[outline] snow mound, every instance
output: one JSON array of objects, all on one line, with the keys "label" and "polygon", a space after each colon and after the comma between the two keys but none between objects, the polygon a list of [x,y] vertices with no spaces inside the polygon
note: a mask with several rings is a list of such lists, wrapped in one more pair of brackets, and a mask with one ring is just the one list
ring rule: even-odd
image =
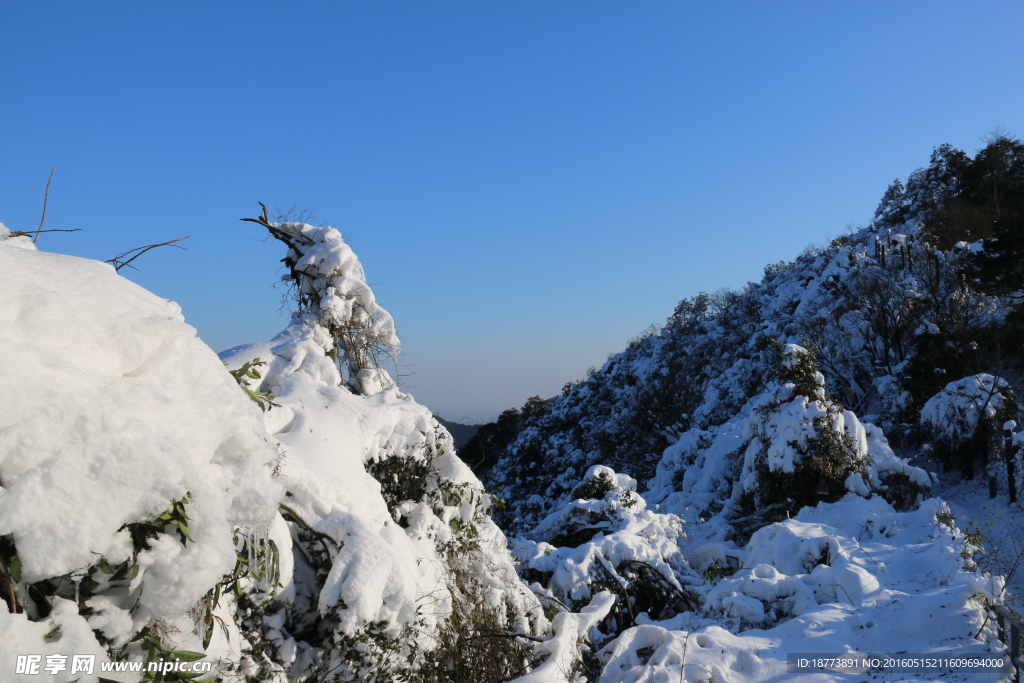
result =
[{"label": "snow mound", "polygon": [[[947,507],[939,500],[924,501],[916,511],[899,513],[878,497],[867,500],[851,494],[839,502],[804,509],[796,518],[763,528],[754,534],[744,551],[746,558],[741,568],[710,587],[704,613],[685,613],[667,621],[638,624],[596,653],[603,666],[602,683],[651,683],[664,680],[745,682],[800,679],[786,668],[790,653],[843,653],[942,652],[944,656],[982,653],[1005,654],[986,615],[985,602],[997,600],[1002,588],[1002,579],[966,572],[965,555],[975,550],[949,520]],[[808,680],[849,680],[849,674],[828,674],[806,675]],[[1000,680],[999,673],[978,680]],[[964,634],[979,634],[975,640]]]},{"label": "snow mound", "polygon": [[[39,624],[27,622],[47,615],[27,594],[27,584],[44,580],[81,582],[101,561],[110,568],[130,562],[135,568],[127,585],[102,584],[88,602],[77,590],[53,600],[52,619],[62,626],[61,650],[73,645],[87,652],[106,652],[91,629],[120,644],[155,620],[191,622],[186,613],[235,566],[237,530],[266,533],[283,490],[271,474],[279,455],[263,429],[260,411],[245,397],[217,357],[184,322],[178,306],[157,297],[117,275],[111,265],[36,251],[21,238],[0,239],[0,275],[5,296],[0,312],[0,354],[5,359],[4,388],[0,398],[0,535],[9,540],[22,571],[16,601],[28,612],[0,616],[0,668],[13,672],[15,654],[55,649],[41,639]],[[160,524],[150,529],[143,548],[130,533],[172,508],[176,500],[188,517],[186,532]],[[194,648],[199,642],[186,636],[180,643]]]}]

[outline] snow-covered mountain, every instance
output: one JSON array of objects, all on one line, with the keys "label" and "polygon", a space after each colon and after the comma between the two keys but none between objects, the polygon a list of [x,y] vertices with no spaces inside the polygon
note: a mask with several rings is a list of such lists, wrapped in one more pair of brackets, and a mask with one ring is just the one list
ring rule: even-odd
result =
[{"label": "snow-covered mountain", "polygon": [[[778,344],[796,344],[811,350],[830,397],[882,430],[896,445],[919,446],[935,437],[936,424],[921,420],[920,409],[951,382],[982,374],[999,377],[1021,390],[1024,329],[1018,284],[1020,274],[1018,241],[1024,233],[1024,160],[1024,143],[999,137],[972,159],[946,145],[937,149],[929,166],[890,186],[871,224],[820,247],[809,247],[793,261],[767,265],[762,279],[739,290],[700,295],[681,301],[663,326],[638,339],[586,378],[566,386],[559,398],[527,404],[514,420],[481,429],[482,450],[490,456],[485,483],[511,504],[501,523],[514,533],[528,533],[545,515],[562,504],[589,467],[600,463],[635,477],[643,488],[653,478],[667,449],[693,430],[717,430],[741,413],[766,387],[779,370]],[[974,196],[990,185],[1000,189],[994,198]],[[950,463],[970,475],[972,460]]]},{"label": "snow-covered mountain", "polygon": [[[1024,483],[1015,389],[1021,390],[1024,268],[1024,144],[999,137],[974,158],[940,147],[928,167],[891,186],[870,226],[765,269],[765,278],[742,289],[682,301],[667,322],[552,400],[535,399],[479,430],[464,450],[496,497],[458,456],[446,428],[395,383],[381,365],[399,346],[393,321],[367,284],[362,267],[337,230],[263,216],[253,219],[283,243],[296,312],[281,335],[216,354],[197,338],[175,305],[131,284],[107,264],[37,251],[28,235],[0,228],[0,599],[0,681],[299,681],[607,683],[896,680],[965,680],[949,668],[797,667],[801,656],[864,654],[999,659],[1003,664],[969,680],[1010,679],[991,608],[1008,600],[1005,556],[968,517],[997,512],[1003,527],[988,526],[989,539],[1012,539],[1024,516],[1007,498]],[[991,479],[1000,496],[981,502]],[[957,497],[953,507],[936,496],[943,490]]]}]

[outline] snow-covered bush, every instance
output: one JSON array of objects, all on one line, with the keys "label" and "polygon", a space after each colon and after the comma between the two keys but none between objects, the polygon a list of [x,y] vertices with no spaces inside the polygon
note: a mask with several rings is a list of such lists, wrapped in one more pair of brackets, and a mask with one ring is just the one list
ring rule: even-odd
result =
[{"label": "snow-covered bush", "polygon": [[35,251],[30,239],[12,238],[0,227],[0,277],[5,298],[0,308],[0,355],[5,359],[4,390],[0,395],[0,535],[0,589],[6,604],[0,607],[0,669],[8,676],[17,654],[95,654],[100,662],[168,657],[184,650],[217,659],[224,652],[204,648],[206,605],[213,593],[273,572],[273,544],[268,532],[283,490],[272,474],[280,455],[263,428],[260,410],[247,398],[213,352],[184,323],[178,306],[155,296],[117,275],[108,264]]},{"label": "snow-covered bush", "polygon": [[925,436],[930,439],[933,452],[948,464],[956,467],[969,476],[973,476],[975,465],[989,463],[991,454],[999,453],[1004,423],[1018,418],[1018,409],[1011,386],[1004,379],[986,374],[977,374],[948,383],[944,389],[930,398],[921,410],[920,417]]},{"label": "snow-covered bush", "polygon": [[644,499],[691,522],[711,521],[710,537],[745,539],[766,523],[792,517],[803,507],[837,500],[850,492],[863,496],[880,495],[905,510],[915,505],[930,489],[928,474],[897,457],[889,447],[881,430],[863,422],[828,396],[823,375],[817,370],[812,353],[797,345],[780,348],[778,376],[736,416],[722,425],[705,430],[692,429],[666,450]]},{"label": "snow-covered bush", "polygon": [[266,207],[262,203],[263,213],[258,219],[242,219],[263,225],[273,236],[289,247],[284,262],[289,271],[282,279],[293,284],[297,308],[295,316],[313,329],[313,338],[324,347],[329,357],[337,362],[347,386],[358,393],[373,394],[394,383],[381,364],[383,359],[396,356],[400,347],[393,320],[388,312],[378,305],[359,261],[338,230],[332,227],[316,227],[282,217],[279,222],[270,222]]},{"label": "snow-covered bush", "polygon": [[659,514],[646,508],[645,502],[635,491],[636,481],[602,466],[593,466],[575,492],[594,498],[578,498],[550,515],[537,526],[534,540],[519,539],[513,543],[513,550],[519,561],[519,571],[525,580],[535,583],[535,587],[549,607],[578,612],[600,591],[608,591],[616,598],[602,627],[606,636],[616,634],[635,623],[641,613],[656,619],[666,619],[682,612],[697,609],[698,597],[692,588],[701,578],[688,566],[681,545],[685,540],[682,521],[675,515]]},{"label": "snow-covered bush", "polygon": [[777,379],[751,403],[752,420],[748,423],[748,443],[740,476],[743,492],[737,508],[738,514],[757,515],[774,521],[796,513],[800,508],[822,501],[831,502],[841,497],[861,476],[870,461],[864,430],[856,416],[831,399],[826,392],[824,376],[819,372],[814,351],[792,344],[781,349]]},{"label": "snow-covered bush", "polygon": [[[370,383],[366,367],[347,376],[361,381],[355,394],[345,378],[355,353],[347,344],[361,328],[343,328],[330,310],[319,317],[303,312],[317,296],[328,302],[351,275],[359,281],[347,283],[354,311],[375,306],[369,289],[361,290],[362,270],[336,230],[289,223],[271,225],[272,231],[319,240],[290,266],[300,276],[300,309],[289,327],[271,342],[240,346],[221,355],[232,369],[255,357],[269,359],[265,375],[251,391],[272,396],[276,407],[265,413],[265,427],[286,454],[280,477],[286,490],[277,524],[283,531],[280,550],[291,557],[291,574],[281,579],[287,588],[266,604],[249,606],[245,626],[262,645],[261,657],[277,664],[291,677],[336,680],[500,680],[527,670],[533,658],[526,639],[544,632],[548,623],[537,600],[517,577],[502,534],[489,518],[491,500],[470,470],[456,457],[452,438],[424,408],[394,386]],[[322,251],[344,256],[342,270],[313,278],[310,270],[329,259],[305,258]],[[375,324],[361,318],[360,325],[378,324],[387,314],[377,307]],[[387,328],[392,349],[398,345],[388,316]],[[342,369],[335,363],[336,351],[341,352]]]},{"label": "snow-covered bush", "polygon": [[[703,612],[680,614],[663,622],[644,619],[595,654],[602,668],[600,683],[655,683],[659,681],[778,681],[796,678],[787,667],[788,654],[799,652],[887,652],[896,647],[912,652],[940,650],[951,655],[982,652],[1004,654],[985,606],[1000,598],[1003,579],[969,572],[970,543],[956,527],[947,506],[939,500],[924,501],[914,512],[896,512],[881,498],[866,499],[850,495],[839,501],[802,510],[796,517],[758,530],[744,549],[733,551],[743,559],[740,570],[705,588],[706,601]],[[847,680],[851,674],[808,674],[808,680]]]}]

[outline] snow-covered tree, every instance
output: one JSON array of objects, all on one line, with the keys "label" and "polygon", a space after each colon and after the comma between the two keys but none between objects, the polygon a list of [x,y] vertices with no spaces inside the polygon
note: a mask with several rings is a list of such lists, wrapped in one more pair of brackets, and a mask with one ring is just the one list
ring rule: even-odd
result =
[{"label": "snow-covered tree", "polygon": [[825,379],[818,369],[814,351],[790,343],[781,349],[777,379],[770,383],[766,391],[752,401],[750,422],[747,429],[749,443],[745,451],[741,480],[744,493],[740,510],[769,515],[766,519],[778,519],[794,514],[803,506],[840,499],[851,488],[849,482],[857,479],[871,462],[864,430],[856,416],[830,397],[825,388]]},{"label": "snow-covered tree", "polygon": [[990,456],[1000,449],[1004,424],[1018,418],[1018,408],[1012,389],[1005,379],[987,374],[976,374],[948,383],[944,389],[930,398],[920,412],[921,425],[934,453],[948,464],[956,467],[969,476],[974,476],[976,465],[984,465],[990,462]]},{"label": "snow-covered tree", "polygon": [[369,395],[395,383],[381,364],[386,358],[394,358],[400,350],[400,344],[391,315],[380,306],[367,282],[361,264],[338,230],[332,227],[315,227],[305,223],[283,219],[278,222],[270,222],[265,204],[262,212],[261,217],[242,219],[263,225],[273,236],[289,247],[284,262],[289,271],[282,279],[293,284],[297,307],[295,316],[313,329],[313,338],[323,345],[329,357],[336,362],[348,387],[357,393]]}]

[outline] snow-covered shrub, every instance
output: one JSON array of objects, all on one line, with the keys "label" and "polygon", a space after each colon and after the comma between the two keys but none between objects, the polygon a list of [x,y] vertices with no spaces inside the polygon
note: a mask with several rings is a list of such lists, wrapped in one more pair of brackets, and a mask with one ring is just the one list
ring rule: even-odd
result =
[{"label": "snow-covered shrub", "polygon": [[272,474],[280,455],[262,427],[261,412],[238,387],[216,356],[183,321],[178,307],[121,278],[108,264],[35,251],[31,243],[0,228],[0,274],[5,299],[0,307],[0,354],[4,359],[4,389],[0,396],[0,551],[5,568],[4,605],[0,607],[0,671],[13,672],[16,654],[95,654],[100,662],[175,656],[221,659],[224,651],[204,648],[207,597],[235,579],[250,583],[254,576],[273,574],[273,551],[267,533],[283,489]]},{"label": "snow-covered shrub", "polygon": [[986,374],[977,374],[948,383],[944,389],[930,398],[921,410],[920,417],[925,436],[930,439],[932,451],[949,465],[954,466],[969,476],[973,476],[975,465],[989,463],[991,454],[999,453],[1004,423],[1018,418],[1018,409],[1012,389],[1004,379]]},{"label": "snow-covered shrub", "polygon": [[850,492],[863,496],[879,495],[908,510],[927,494],[931,483],[926,473],[894,455],[881,430],[863,422],[828,396],[823,375],[816,369],[813,354],[795,344],[780,349],[778,375],[731,420],[714,428],[690,430],[665,452],[644,499],[693,523],[709,521],[708,538],[746,540],[755,530],[768,523],[794,516],[802,507],[837,500]]},{"label": "snow-covered shrub", "polygon": [[314,328],[313,338],[323,345],[329,357],[337,361],[345,382],[355,392],[370,395],[394,383],[381,364],[382,360],[397,354],[400,346],[390,314],[378,305],[359,261],[338,230],[332,227],[318,227],[282,218],[279,222],[271,223],[263,204],[263,214],[257,219],[242,219],[261,224],[277,239],[289,247],[284,262],[289,271],[282,279],[293,284],[297,304],[296,319]]},{"label": "snow-covered shrub", "polygon": [[813,350],[788,344],[782,351],[777,379],[771,383],[764,393],[752,401],[748,435],[749,443],[744,454],[743,470],[740,475],[743,491],[737,510],[739,514],[756,515],[772,521],[794,514],[801,508],[822,501],[831,502],[845,495],[852,482],[860,478],[870,461],[864,430],[857,418],[828,396],[823,375],[819,372]]},{"label": "snow-covered shrub", "polygon": [[[761,528],[741,551],[742,569],[705,588],[707,599],[702,612],[681,614],[664,621],[643,620],[606,645],[595,655],[603,668],[599,683],[655,683],[661,681],[778,681],[796,678],[787,668],[787,655],[796,652],[873,652],[895,647],[913,652],[939,647],[953,655],[980,652],[1005,653],[986,614],[986,605],[999,599],[1003,587],[1002,578],[972,573],[963,551],[969,551],[969,541],[953,522],[947,506],[941,500],[926,500],[913,512],[896,513],[882,498],[865,499],[851,494],[840,501],[802,510],[795,518]],[[836,680],[850,677],[808,674],[809,679]]]},{"label": "snow-covered shrub", "polygon": [[691,586],[700,582],[699,576],[691,570],[683,554],[681,544],[685,539],[682,522],[677,516],[661,514],[648,510],[642,498],[635,493],[636,481],[603,466],[594,466],[587,473],[576,492],[599,494],[600,498],[578,499],[555,511],[538,525],[534,540],[516,540],[512,548],[520,563],[518,569],[525,580],[535,583],[550,605],[576,612],[601,590],[615,595],[615,602],[602,627],[607,635],[614,635],[633,624],[641,613],[660,620],[697,607],[698,597]]},{"label": "snow-covered shrub", "polygon": [[[351,392],[333,358],[334,351],[348,348],[330,344],[330,324],[300,310],[289,327],[271,342],[238,347],[222,355],[232,369],[255,356],[269,360],[263,380],[249,391],[272,396],[276,406],[265,413],[265,426],[286,453],[280,476],[286,491],[278,520],[281,554],[289,558],[290,571],[282,573],[283,590],[263,605],[247,605],[243,632],[263,645],[258,655],[277,664],[291,677],[344,681],[367,680],[501,680],[529,669],[532,660],[527,638],[543,633],[549,625],[535,596],[518,580],[502,534],[489,518],[491,498],[455,452],[451,437],[425,409],[392,385],[372,393],[364,380],[360,392]],[[323,237],[333,252],[348,253],[336,231],[289,224],[273,228]],[[353,273],[358,262],[345,266]],[[309,287],[325,285],[312,279]],[[364,291],[362,301],[373,301]]]}]

